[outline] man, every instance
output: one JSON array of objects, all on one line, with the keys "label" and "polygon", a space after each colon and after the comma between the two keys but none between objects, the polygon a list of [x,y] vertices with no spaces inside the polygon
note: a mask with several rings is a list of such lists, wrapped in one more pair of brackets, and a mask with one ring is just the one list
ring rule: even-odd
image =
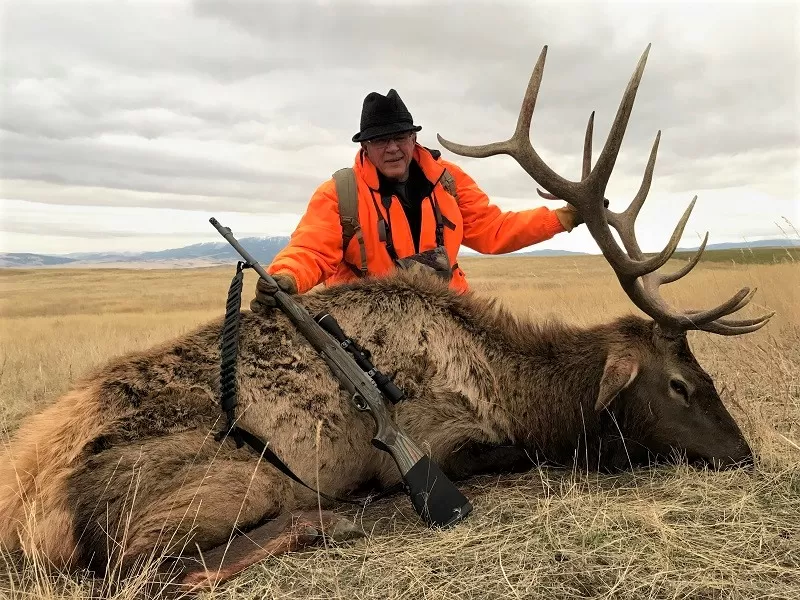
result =
[{"label": "man", "polygon": [[[466,277],[456,260],[461,244],[484,254],[508,253],[546,240],[581,223],[578,213],[569,205],[553,210],[543,207],[517,212],[501,211],[462,169],[441,157],[441,153],[417,144],[416,133],[421,130],[393,88],[386,96],[372,91],[363,101],[360,130],[352,139],[361,145],[354,162],[358,215],[362,236],[354,236],[343,249],[342,227],[335,181],[332,177],[315,191],[287,246],[277,255],[267,269],[281,289],[290,293],[303,293],[320,283],[331,285],[352,280],[362,275],[383,276],[398,268],[423,268],[442,276],[458,291],[468,290]],[[252,310],[268,309],[275,306],[268,284],[259,278]]]}]

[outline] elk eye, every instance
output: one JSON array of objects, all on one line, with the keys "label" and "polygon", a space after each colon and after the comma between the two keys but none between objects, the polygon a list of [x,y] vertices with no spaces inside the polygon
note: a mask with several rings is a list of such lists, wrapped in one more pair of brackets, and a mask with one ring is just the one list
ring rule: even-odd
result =
[{"label": "elk eye", "polygon": [[672,391],[680,396],[684,401],[688,402],[689,398],[688,390],[686,384],[682,381],[678,379],[672,379],[670,382],[670,386]]}]

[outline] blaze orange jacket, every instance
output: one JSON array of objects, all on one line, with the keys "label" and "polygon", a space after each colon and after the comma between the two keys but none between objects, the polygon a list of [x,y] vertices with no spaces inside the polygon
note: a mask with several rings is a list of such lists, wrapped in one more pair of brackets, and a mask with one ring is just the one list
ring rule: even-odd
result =
[{"label": "blaze orange jacket", "polygon": [[[565,230],[554,212],[545,206],[517,212],[504,212],[494,205],[471,177],[456,165],[440,157],[436,157],[426,148],[417,143],[413,155],[428,180],[435,183],[432,193],[438,203],[443,216],[454,225],[454,229],[444,228],[445,246],[452,266],[457,264],[457,257],[461,244],[483,254],[505,254],[549,239]],[[358,279],[344,260],[355,266],[362,264],[358,240],[354,236],[344,252],[335,183],[333,177],[318,187],[309,202],[306,210],[285,248],[278,253],[267,269],[270,274],[287,273],[294,277],[299,293],[303,293],[320,283],[330,285]],[[359,218],[366,249],[368,273],[373,276],[387,275],[395,266],[383,242],[379,238],[377,209],[387,218],[380,198],[378,172],[363,150],[359,150],[353,163],[356,176]],[[399,199],[393,196],[389,215],[394,246],[399,259],[414,254],[415,248],[409,225]],[[431,197],[423,198],[419,253],[436,247],[435,230],[436,224]],[[450,285],[458,291],[465,291],[469,288],[464,272],[456,266]],[[458,201],[446,191],[440,179],[446,167],[455,180]]]}]

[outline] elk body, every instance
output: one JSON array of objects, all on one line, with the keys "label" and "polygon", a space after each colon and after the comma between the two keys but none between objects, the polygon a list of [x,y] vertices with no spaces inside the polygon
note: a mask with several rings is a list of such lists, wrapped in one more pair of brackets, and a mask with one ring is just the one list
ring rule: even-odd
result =
[{"label": "elk body", "polygon": [[[663,253],[645,259],[633,237],[633,221],[645,198],[655,159],[655,145],[642,188],[627,211],[616,214],[603,207],[604,193],[644,67],[645,53],[628,87],[603,152],[591,170],[591,120],[585,148],[583,178],[577,183],[562,179],[539,160],[527,137],[546,54],[543,50],[528,87],[515,136],[507,142],[472,149],[439,139],[446,148],[468,156],[510,153],[551,194],[575,204],[629,296],[652,320],[631,316],[588,329],[557,322],[538,323],[518,318],[486,299],[471,294],[457,295],[437,280],[407,273],[330,288],[296,298],[312,313],[330,312],[347,332],[372,352],[372,362],[406,392],[408,398],[392,408],[396,421],[452,478],[529,468],[537,462],[600,469],[636,468],[678,452],[721,468],[752,461],[751,449],[687,344],[686,331],[694,328],[732,336],[762,327],[770,316],[736,321],[725,318],[753,297],[747,288],[714,310],[675,313],[657,296],[657,285],[687,274],[697,257],[675,276],[655,274],[676,248],[688,211]],[[224,579],[270,551],[285,551],[302,543],[303,533],[285,515],[329,504],[264,462],[248,447],[213,439],[224,423],[219,405],[220,319],[152,350],[129,355],[107,365],[18,428],[0,467],[0,546],[43,555],[56,566],[101,568],[113,559],[131,567],[138,559],[167,552],[191,554],[223,546],[235,531],[261,531],[260,549],[209,576]],[[267,442],[299,477],[325,493],[339,497],[396,483],[400,477],[390,457],[370,445],[374,429],[372,418],[356,409],[324,362],[280,311],[264,315],[243,311],[240,328],[238,424]],[[618,229],[627,253],[615,245],[608,224]]]}]

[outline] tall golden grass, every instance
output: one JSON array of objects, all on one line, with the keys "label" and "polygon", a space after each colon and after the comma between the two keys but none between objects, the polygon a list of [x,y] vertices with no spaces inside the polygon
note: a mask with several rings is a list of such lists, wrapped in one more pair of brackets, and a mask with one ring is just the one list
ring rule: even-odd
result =
[{"label": "tall golden grass", "polygon": [[[403,496],[388,499],[352,515],[374,533],[363,540],[264,561],[214,593],[214,597],[250,598],[799,598],[800,590],[800,266],[789,261],[783,264],[702,263],[686,278],[666,287],[664,295],[677,306],[697,308],[719,303],[744,285],[760,288],[746,315],[776,310],[772,323],[754,334],[729,338],[701,333],[690,333],[690,341],[700,362],[715,379],[722,397],[742,426],[758,457],[755,470],[717,473],[678,466],[611,477],[575,471],[537,470],[518,477],[480,477],[464,487],[476,506],[473,515],[458,528],[436,533],[422,527]],[[113,357],[174,337],[222,313],[234,265],[224,268],[172,270],[62,269],[0,270],[0,437],[4,442],[23,417],[52,401],[79,377]],[[520,257],[465,258],[461,262],[476,293],[494,295],[515,312],[536,319],[559,318],[585,326],[636,311],[601,257],[524,258]],[[35,564],[21,567],[9,557],[0,560],[0,594],[12,597],[82,598],[102,597],[135,598],[142,590],[148,574],[120,584],[49,573]],[[252,294],[256,275],[247,271],[244,298],[245,308]]]}]

